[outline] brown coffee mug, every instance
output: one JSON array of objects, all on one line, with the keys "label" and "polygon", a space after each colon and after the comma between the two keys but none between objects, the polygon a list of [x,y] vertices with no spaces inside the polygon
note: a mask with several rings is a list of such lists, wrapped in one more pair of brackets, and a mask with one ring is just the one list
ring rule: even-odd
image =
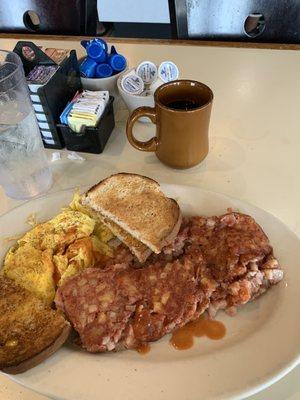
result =
[{"label": "brown coffee mug", "polygon": [[[208,153],[208,134],[210,117],[213,99],[213,93],[209,87],[202,83],[190,80],[178,80],[164,84],[157,89],[154,94],[155,107],[140,107],[133,111],[128,119],[126,129],[127,137],[132,146],[139,150],[150,152],[155,152],[158,159],[170,167],[182,169],[192,167],[202,162]],[[149,117],[156,126],[156,136],[145,142],[140,141],[135,138],[132,131],[134,123],[141,117]]]}]

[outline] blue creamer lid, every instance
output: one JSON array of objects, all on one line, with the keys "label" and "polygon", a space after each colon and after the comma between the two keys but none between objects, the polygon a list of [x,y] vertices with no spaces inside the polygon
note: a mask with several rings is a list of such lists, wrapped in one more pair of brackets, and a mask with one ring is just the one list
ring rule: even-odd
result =
[{"label": "blue creamer lid", "polygon": [[107,41],[103,41],[105,40],[99,38],[95,38],[94,41],[97,41],[97,43],[101,44],[103,48],[107,53],[108,50],[108,46],[106,42]]},{"label": "blue creamer lid", "polygon": [[115,71],[120,72],[124,70],[126,66],[126,61],[125,57],[119,54],[112,54],[111,56],[110,54],[108,61],[111,66]]},{"label": "blue creamer lid", "polygon": [[98,38],[93,38],[95,39],[87,40],[83,40],[82,39],[81,44],[86,50],[88,46],[89,47],[90,44],[96,42],[103,47],[103,48],[107,53],[108,49],[108,46],[106,42],[102,39]]},{"label": "blue creamer lid", "polygon": [[86,57],[83,61],[80,66],[80,72],[83,77],[89,78],[93,78],[95,75],[97,65],[96,61],[88,57]]},{"label": "blue creamer lid", "polygon": [[96,41],[92,41],[88,46],[86,49],[88,56],[93,59],[98,63],[105,62],[107,57],[107,54],[103,46]]},{"label": "blue creamer lid", "polygon": [[113,70],[109,64],[103,63],[104,64],[99,64],[96,68],[96,77],[99,78],[105,78],[109,77],[113,74]]}]

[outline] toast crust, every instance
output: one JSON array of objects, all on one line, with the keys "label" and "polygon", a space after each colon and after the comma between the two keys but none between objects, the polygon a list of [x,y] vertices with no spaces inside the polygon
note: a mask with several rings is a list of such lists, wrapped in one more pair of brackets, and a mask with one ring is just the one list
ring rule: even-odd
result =
[{"label": "toast crust", "polygon": [[39,353],[34,356],[15,365],[11,365],[6,367],[1,368],[2,372],[13,375],[22,373],[36,366],[42,362],[53,354],[65,343],[68,338],[70,334],[72,329],[70,324],[66,320],[66,324],[61,333],[55,340],[53,343]]},{"label": "toast crust", "polygon": [[[174,226],[172,231],[170,232],[168,236],[163,239],[161,246],[164,247],[168,245],[174,241],[180,229],[182,222],[182,215],[179,209],[178,218]],[[175,199],[169,198],[171,200],[175,203],[178,208],[180,207],[179,206]]]},{"label": "toast crust", "polygon": [[158,185],[159,186],[158,182],[146,176],[133,173],[130,173],[122,172],[120,173],[111,175],[98,182],[98,183],[92,186],[86,193],[87,194],[91,193],[95,190],[102,184],[106,182],[108,180],[117,175],[122,176],[134,176],[141,177],[145,179],[151,181],[149,182],[154,183]]}]

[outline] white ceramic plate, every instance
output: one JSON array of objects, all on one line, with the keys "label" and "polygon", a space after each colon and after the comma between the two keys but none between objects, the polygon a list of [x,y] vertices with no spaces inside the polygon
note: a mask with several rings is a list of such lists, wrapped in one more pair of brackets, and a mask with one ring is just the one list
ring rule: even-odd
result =
[{"label": "white ceramic plate", "polygon": [[[207,215],[224,213],[228,207],[252,215],[267,233],[275,249],[275,253],[284,267],[285,273],[284,281],[257,300],[243,307],[236,317],[231,318],[220,312],[217,318],[225,323],[227,330],[227,336],[218,342],[203,338],[197,339],[193,348],[185,351],[177,351],[168,344],[168,336],[152,345],[150,353],[143,356],[134,351],[126,351],[114,354],[91,354],[64,347],[49,359],[37,367],[23,374],[11,378],[32,389],[56,399],[77,400],[94,400],[98,399],[121,400],[175,400],[242,399],[267,387],[285,375],[299,363],[300,345],[299,291],[300,273],[299,263],[300,257],[300,241],[284,224],[267,212],[223,195],[191,187],[171,185],[163,185],[164,192],[177,199],[185,213]],[[36,212],[40,221],[50,218],[58,212],[61,206],[67,204],[72,197],[73,190],[67,190],[30,201],[0,217],[0,238],[28,231],[25,221],[29,213]],[[8,245],[1,246],[0,258],[3,258]]]}]

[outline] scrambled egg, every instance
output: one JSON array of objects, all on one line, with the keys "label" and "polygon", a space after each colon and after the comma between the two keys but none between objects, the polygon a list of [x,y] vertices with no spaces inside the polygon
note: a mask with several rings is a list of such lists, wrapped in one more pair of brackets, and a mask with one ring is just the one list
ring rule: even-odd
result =
[{"label": "scrambled egg", "polygon": [[96,220],[94,215],[85,207],[80,204],[80,193],[75,193],[72,203],[55,217],[47,222],[37,225],[23,236],[7,253],[4,262],[2,273],[35,294],[47,304],[52,304],[57,286],[61,284],[68,278],[79,273],[86,268],[92,267],[96,264],[100,265],[106,262],[108,258],[112,256],[112,250],[107,243],[114,235],[100,222]]},{"label": "scrambled egg", "polygon": [[54,269],[51,250],[45,250],[43,251],[35,247],[29,243],[25,243],[24,245],[20,246],[17,245],[10,249],[5,258],[3,270],[4,275],[12,279],[21,286],[34,293],[48,304],[51,304],[55,295],[55,284],[53,279]]},{"label": "scrambled egg", "polygon": [[99,240],[105,243],[112,239],[114,237],[111,231],[103,224],[97,220],[97,217],[95,212],[87,207],[83,205],[82,205],[80,201],[81,197],[79,192],[75,192],[73,199],[69,206],[72,210],[78,211],[85,214],[89,216],[93,219],[95,220],[95,226],[94,231],[95,235],[99,238]]},{"label": "scrambled egg", "polygon": [[91,235],[95,227],[95,221],[88,216],[80,212],[69,210],[65,210],[49,221],[38,225],[23,236],[17,243],[21,246],[25,243],[30,243],[35,247],[43,250],[50,249],[55,253],[63,250],[67,246],[75,240],[83,237]]}]

